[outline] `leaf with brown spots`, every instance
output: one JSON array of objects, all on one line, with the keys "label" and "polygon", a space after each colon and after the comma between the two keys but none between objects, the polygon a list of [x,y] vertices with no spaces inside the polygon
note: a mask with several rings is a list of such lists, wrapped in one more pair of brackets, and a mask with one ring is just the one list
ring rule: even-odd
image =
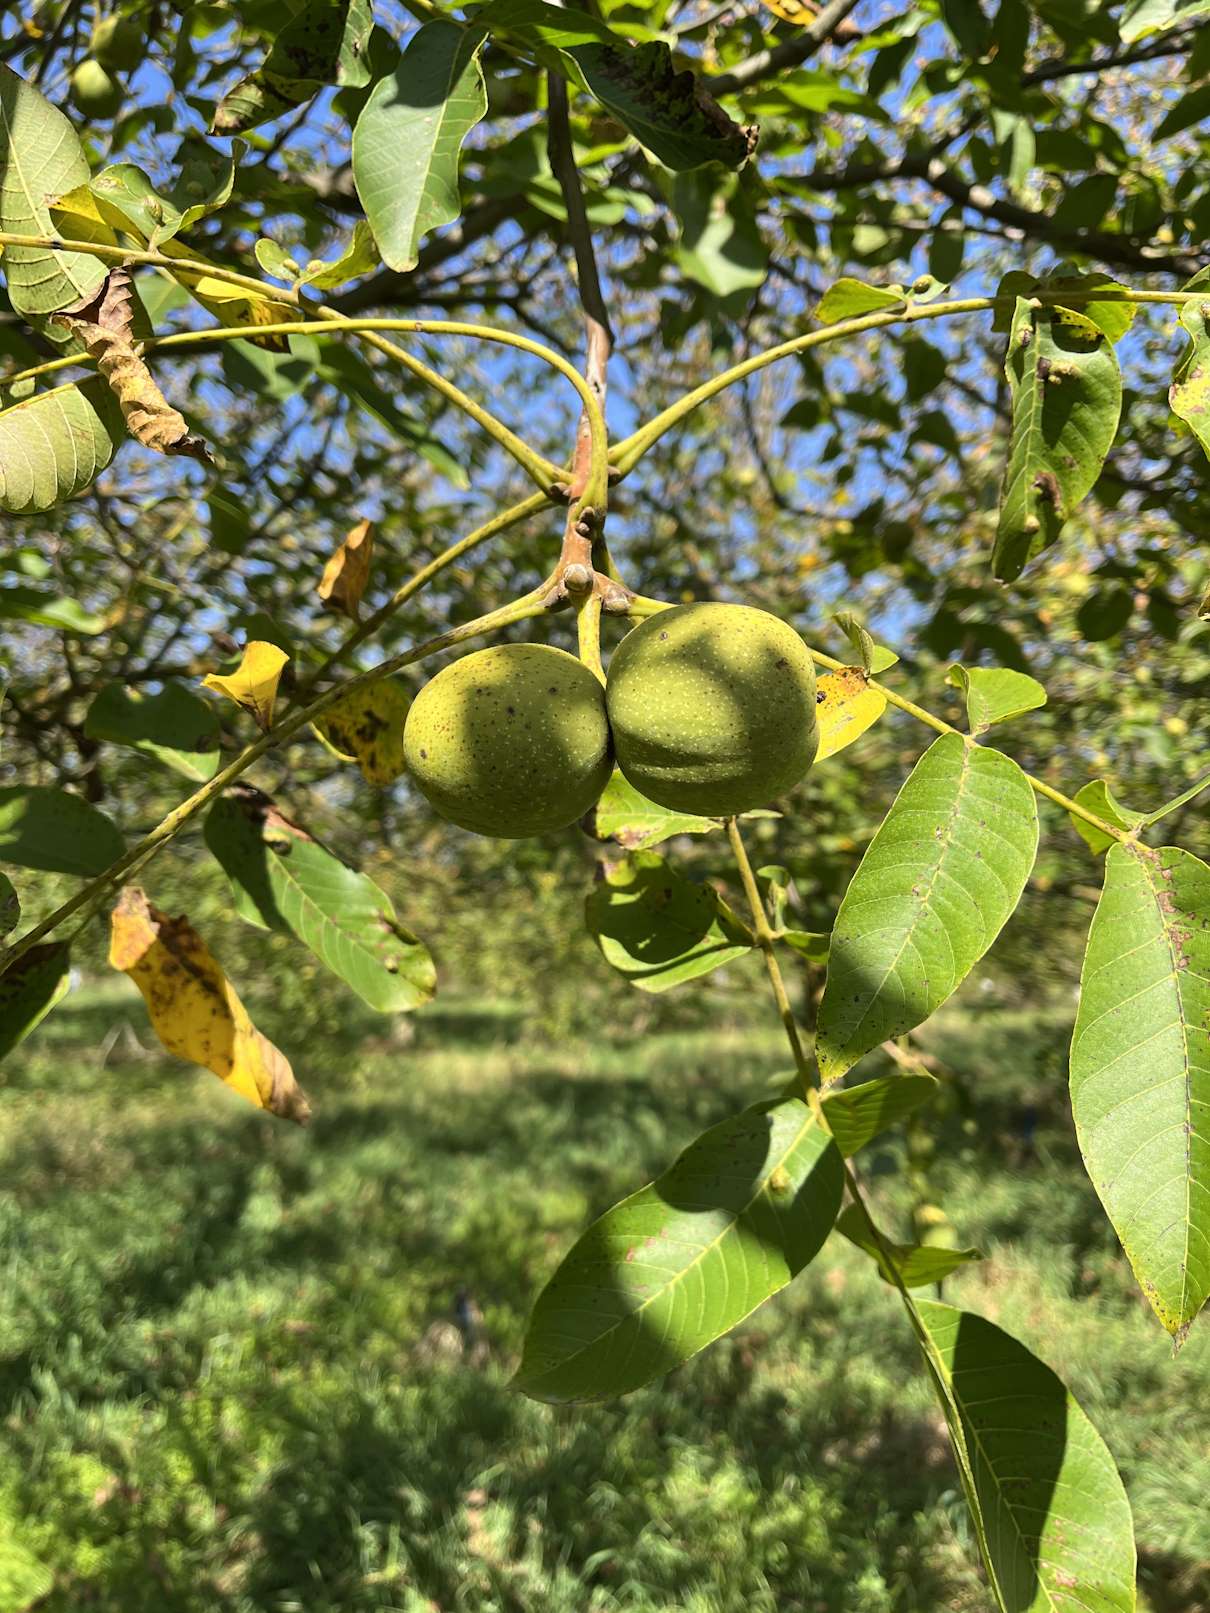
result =
[{"label": "leaf with brown spots", "polygon": [[855,741],[884,714],[887,704],[886,695],[869,687],[868,677],[858,666],[819,676],[817,682],[816,695],[819,732],[819,747],[815,759],[816,763],[839,752]]},{"label": "leaf with brown spots", "polygon": [[117,399],[128,431],[145,446],[165,455],[183,455],[209,462],[210,456],[203,439],[190,433],[183,416],[166,400],[143,358],[141,346],[133,340],[134,292],[129,270],[119,266],[110,271],[95,294],[55,316],[72,334],[79,337]]},{"label": "leaf with brown spots", "polygon": [[361,520],[350,532],[327,563],[317,589],[320,598],[335,611],[341,611],[354,621],[359,621],[361,600],[369,581],[373,554],[373,524],[368,520]]},{"label": "leaf with brown spots", "polygon": [[385,787],[404,773],[403,729],[409,706],[408,696],[396,680],[380,679],[350,691],[320,716],[314,725],[315,732],[328,749],[343,760],[357,762],[367,782],[376,787]]},{"label": "leaf with brown spots", "polygon": [[272,724],[278,686],[283,668],[290,658],[279,646],[265,641],[256,640],[248,643],[239,667],[229,675],[210,674],[203,678],[203,685],[227,696],[252,714],[261,729],[266,731]]},{"label": "leaf with brown spots", "polygon": [[128,974],[143,994],[155,1033],[169,1053],[206,1067],[249,1102],[280,1117],[304,1124],[310,1117],[310,1104],[297,1084],[287,1058],[253,1024],[240,999],[202,939],[184,914],[173,919],[150,903],[141,888],[125,888],[112,914],[109,962],[115,969]]}]

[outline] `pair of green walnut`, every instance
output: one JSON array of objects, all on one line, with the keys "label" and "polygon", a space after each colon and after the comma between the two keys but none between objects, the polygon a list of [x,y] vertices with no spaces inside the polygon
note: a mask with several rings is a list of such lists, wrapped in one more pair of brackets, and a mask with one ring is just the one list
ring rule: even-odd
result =
[{"label": "pair of green walnut", "polygon": [[627,781],[645,796],[667,808],[714,817],[730,816],[767,804],[795,785],[811,766],[818,744],[814,666],[805,644],[788,624],[763,611],[744,606],[706,603],[672,607],[645,620],[625,637],[611,659],[605,687],[586,665],[562,650],[537,644],[506,645],[477,651],[442,670],[419,692],[404,726],[404,754],[411,778],[440,815],[464,828],[493,837],[519,838],[565,828],[595,805],[616,761]]}]

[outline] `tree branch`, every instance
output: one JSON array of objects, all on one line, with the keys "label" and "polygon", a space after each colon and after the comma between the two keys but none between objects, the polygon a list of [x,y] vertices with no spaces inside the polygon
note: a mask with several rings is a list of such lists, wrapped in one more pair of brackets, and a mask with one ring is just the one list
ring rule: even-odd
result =
[{"label": "tree branch", "polygon": [[794,37],[772,48],[756,53],[729,71],[706,80],[706,86],[714,96],[732,93],[773,74],[802,64],[814,56],[823,45],[834,39],[850,39],[861,36],[855,25],[846,25],[848,16],[856,7],[858,0],[831,0],[807,27],[798,31]]}]

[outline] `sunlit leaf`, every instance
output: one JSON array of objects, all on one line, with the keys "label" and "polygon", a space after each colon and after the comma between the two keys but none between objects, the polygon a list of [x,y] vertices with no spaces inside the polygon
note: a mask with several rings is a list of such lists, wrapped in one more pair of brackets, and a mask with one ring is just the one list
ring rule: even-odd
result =
[{"label": "sunlit leaf", "polygon": [[822,323],[832,323],[902,304],[906,301],[906,293],[903,287],[897,284],[885,287],[870,285],[851,277],[842,277],[826,290],[815,310],[815,317]]},{"label": "sunlit leaf", "polygon": [[0,412],[0,510],[20,514],[46,511],[86,490],[111,460],[125,433],[119,408],[103,380],[93,379],[80,385],[68,384],[43,392]]},{"label": "sunlit leaf", "polygon": [[1033,791],[1018,765],[1005,755],[948,734],[939,737],[916,765],[877,832],[845,894],[833,930],[828,976],[819,1012],[816,1051],[824,1081],[835,1080],[869,1050],[921,1023],[947,999],[987,950],[1017,905],[1035,860],[1039,823]]},{"label": "sunlit leaf", "polygon": [[821,674],[817,680],[817,717],[819,728],[819,747],[815,759],[817,763],[839,752],[855,741],[884,714],[887,704],[886,695],[869,687],[868,678],[858,667],[851,667],[837,672]]},{"label": "sunlit leaf", "polygon": [[[88,182],[89,167],[79,140],[69,120],[32,85],[25,83],[7,64],[0,62],[0,165],[5,181],[0,187],[0,230],[16,234],[47,236],[56,234],[46,199]],[[3,270],[11,304],[20,314],[35,315],[51,312],[92,294],[105,276],[105,265],[94,257],[42,247],[9,246],[4,247]]]},{"label": "sunlit leaf", "polygon": [[360,604],[369,580],[373,554],[373,523],[362,519],[349,533],[326,564],[317,589],[318,595],[332,610],[341,612],[354,621],[360,620]]},{"label": "sunlit leaf", "polygon": [[711,885],[697,884],[678,872],[652,851],[639,851],[615,866],[606,868],[586,903],[587,925],[607,962],[641,990],[660,993],[713,970],[744,954],[753,945],[751,935]]},{"label": "sunlit leaf", "polygon": [[461,212],[459,169],[462,143],[487,110],[487,97],[479,58],[484,35],[442,20],[424,24],[410,41],[394,73],[376,84],[357,120],[352,143],[353,172],[358,194],[385,264],[403,272],[415,267],[421,239],[426,233],[457,218]]},{"label": "sunlit leaf", "polygon": [[1174,415],[1192,431],[1206,453],[1210,457],[1210,321],[1205,310],[1210,306],[1210,270],[1203,270],[1182,288],[1187,291],[1205,287],[1206,301],[1195,300],[1186,302],[1181,306],[1179,317],[1182,328],[1189,337],[1189,344],[1178,361],[1169,393],[1169,401]]},{"label": "sunlit leaf", "polygon": [[239,667],[230,675],[208,674],[202,679],[203,685],[225,695],[251,714],[262,729],[271,728],[279,681],[284,668],[290,657],[276,645],[265,641],[254,640],[246,645]]},{"label": "sunlit leaf", "polygon": [[[1107,784],[1102,780],[1094,780],[1084,785],[1072,799],[1106,823],[1125,832],[1140,824],[1144,815],[1121,806],[1113,796]],[[1069,813],[1072,825],[1095,853],[1104,852],[1115,843],[1115,839],[1074,813]]]},{"label": "sunlit leaf", "polygon": [[1047,699],[1046,691],[1038,681],[1027,674],[1003,668],[968,668],[957,663],[948,670],[947,681],[965,694],[970,732],[976,736],[985,733],[994,725],[1024,714],[1045,704]]},{"label": "sunlit leaf", "polygon": [[108,624],[106,618],[87,611],[77,600],[61,597],[52,592],[25,585],[11,584],[0,586],[0,619],[24,621],[74,635],[94,636],[104,631]]},{"label": "sunlit leaf", "polygon": [[1123,11],[1119,25],[1120,35],[1124,43],[1132,43],[1150,33],[1166,31],[1210,14],[1210,0],[1129,0]]},{"label": "sunlit leaf", "polygon": [[205,827],[206,844],[232,882],[241,916],[266,928],[294,935],[371,1006],[382,1013],[414,1009],[432,998],[436,982],[435,968],[427,948],[397,920],[391,899],[368,877],[349,868],[299,826],[282,815],[269,797],[247,786],[235,786],[211,808]]},{"label": "sunlit leaf", "polygon": [[595,835],[603,839],[612,839],[629,851],[648,850],[676,835],[705,833],[721,828],[720,820],[676,812],[648,800],[627,781],[619,770],[615,770],[594,810],[593,823]]},{"label": "sunlit leaf", "polygon": [[309,1104],[297,1084],[288,1060],[252,1023],[242,1002],[203,940],[184,915],[173,919],[151,904],[141,890],[130,885],[123,890],[111,918],[110,964],[129,975],[143,995],[155,1033],[168,1052],[209,1069],[246,1100],[281,1117],[304,1123],[310,1116]]},{"label": "sunlit leaf", "polygon": [[1096,482],[1117,431],[1122,399],[1122,381],[1112,343],[1098,324],[1083,314],[1017,297],[1005,365],[1012,403],[1012,429],[993,560],[995,577],[1013,581],[1033,558],[1055,541],[1072,511]]},{"label": "sunlit leaf", "polygon": [[702,1134],[657,1181],[614,1207],[581,1237],[537,1299],[514,1384],[533,1398],[560,1403],[603,1399],[631,1391],[676,1366],[743,1319],[805,1267],[826,1240],[840,1205],[844,1173],[838,1153],[803,1100],[791,1098],[756,1106]]},{"label": "sunlit leaf", "polygon": [[1107,853],[1104,888],[1089,933],[1071,1052],[1071,1098],[1078,1139],[1089,1175],[1122,1243],[1145,1296],[1163,1325],[1181,1342],[1210,1293],[1210,867],[1180,848],[1115,845]]}]

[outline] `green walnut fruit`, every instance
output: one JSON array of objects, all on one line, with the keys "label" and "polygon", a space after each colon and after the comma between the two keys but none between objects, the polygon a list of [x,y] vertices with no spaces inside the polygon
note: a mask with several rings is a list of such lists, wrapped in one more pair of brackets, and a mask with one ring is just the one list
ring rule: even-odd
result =
[{"label": "green walnut fruit", "polygon": [[747,606],[706,603],[674,607],[651,617],[626,636],[612,658],[607,681],[607,709],[619,767],[633,787],[662,806],[709,816],[731,816],[769,803],[798,783],[812,764],[818,745],[815,673],[810,655],[797,633],[781,619]]},{"label": "green walnut fruit", "polygon": [[421,690],[410,709],[404,729],[404,758],[412,778],[438,813],[463,828],[498,838],[520,838],[568,827],[597,801],[611,772],[611,754],[603,688],[597,678],[576,658],[551,646],[517,643],[480,650],[446,667]]},{"label": "green walnut fruit", "polygon": [[80,113],[89,120],[108,120],[116,116],[123,104],[124,92],[120,81],[114,77],[94,58],[85,58],[73,70],[70,76],[70,90],[72,101]]},{"label": "green walnut fruit", "polygon": [[103,67],[112,72],[129,72],[137,68],[142,61],[146,43],[144,30],[135,18],[110,15],[98,19],[93,29],[91,39],[91,54]]}]

